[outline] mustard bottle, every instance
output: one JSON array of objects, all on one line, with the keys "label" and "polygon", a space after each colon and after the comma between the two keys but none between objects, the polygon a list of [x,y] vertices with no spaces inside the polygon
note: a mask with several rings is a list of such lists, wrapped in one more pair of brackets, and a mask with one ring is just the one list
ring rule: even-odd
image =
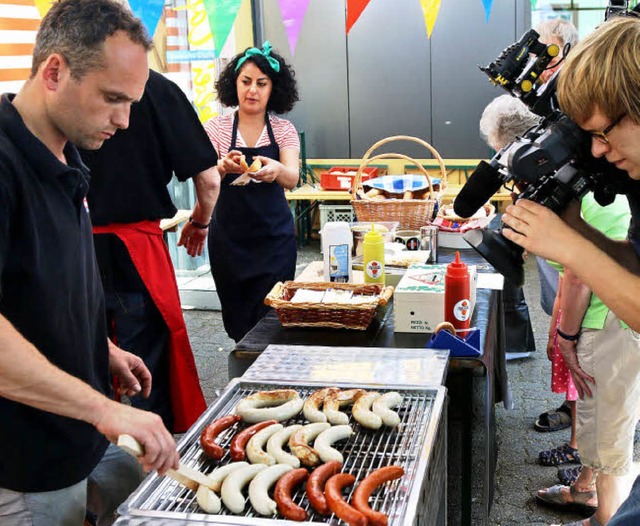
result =
[{"label": "mustard bottle", "polygon": [[365,234],[363,244],[363,259],[364,279],[365,283],[379,283],[384,285],[385,281],[384,246],[384,241],[383,237],[379,231],[375,230],[375,225],[372,223],[371,229]]}]

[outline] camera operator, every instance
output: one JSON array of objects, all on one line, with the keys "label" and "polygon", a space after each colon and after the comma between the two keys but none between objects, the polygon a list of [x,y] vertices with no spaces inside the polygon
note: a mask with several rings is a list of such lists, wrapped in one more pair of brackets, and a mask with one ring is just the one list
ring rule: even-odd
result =
[{"label": "camera operator", "polygon": [[[556,261],[569,268],[622,320],[636,330],[640,330],[640,185],[640,126],[640,19],[633,17],[615,17],[602,25],[572,51],[560,73],[557,94],[561,109],[583,129],[592,135],[591,150],[595,157],[604,157],[618,168],[627,172],[633,181],[628,185],[627,193],[632,215],[632,220],[626,241],[613,241],[589,226],[579,215],[579,202],[572,203],[564,213],[562,220],[549,209],[526,199],[508,207],[502,220],[514,230],[504,229],[504,236],[531,252]],[[638,403],[626,394],[634,387],[601,375],[602,369],[614,366],[637,384],[640,371],[630,376],[627,371],[636,360],[635,356],[627,356],[632,362],[609,356],[594,365],[588,364],[590,374],[596,375],[596,388],[607,388],[614,400],[627,406],[635,424],[633,408]],[[610,522],[598,512],[599,523],[614,526],[638,524],[640,520],[640,479],[637,479],[631,494]],[[609,483],[609,477],[598,476],[597,486]],[[580,360],[580,348],[576,357]]]}]

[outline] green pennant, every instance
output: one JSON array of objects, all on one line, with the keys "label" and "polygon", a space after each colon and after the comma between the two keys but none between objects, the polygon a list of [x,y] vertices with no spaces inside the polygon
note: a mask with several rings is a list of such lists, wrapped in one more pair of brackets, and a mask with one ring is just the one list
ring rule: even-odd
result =
[{"label": "green pennant", "polygon": [[214,42],[216,57],[219,57],[223,47],[235,22],[242,0],[203,0]]},{"label": "green pennant", "polygon": [[531,8],[532,10],[536,10],[537,6],[537,0],[530,0],[531,4]]}]

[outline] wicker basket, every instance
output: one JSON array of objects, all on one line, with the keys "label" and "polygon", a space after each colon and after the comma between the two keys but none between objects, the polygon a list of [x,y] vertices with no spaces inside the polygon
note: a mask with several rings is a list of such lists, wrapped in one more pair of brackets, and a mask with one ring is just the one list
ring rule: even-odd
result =
[{"label": "wicker basket", "polygon": [[[265,303],[275,309],[281,323],[285,327],[327,327],[332,328],[365,330],[371,322],[378,306],[387,304],[393,293],[393,287],[379,284],[363,284],[359,285],[343,283],[321,282],[302,282],[289,281],[276,283],[265,299]],[[335,289],[352,290],[357,294],[368,295],[378,294],[377,301],[363,304],[337,303],[291,303],[291,299],[298,289],[316,290],[326,290],[331,288]]]},{"label": "wicker basket", "polygon": [[[457,215],[450,213],[453,209],[453,204],[448,204],[441,207],[438,212],[438,216],[445,220],[452,221],[457,223],[462,224],[469,222],[473,218],[464,218]],[[492,217],[495,213],[495,207],[492,203],[488,203],[483,206],[487,218]]]},{"label": "wicker basket", "polygon": [[[446,171],[443,160],[437,151],[425,141],[415,137],[400,135],[385,138],[373,144],[365,154],[361,164],[352,184],[352,198],[351,202],[359,222],[394,221],[399,222],[398,229],[417,229],[430,223],[433,218],[435,206],[446,189],[447,181]],[[426,177],[429,183],[429,192],[426,199],[389,199],[379,200],[367,198],[362,191],[362,174],[365,168],[372,162],[381,159],[404,159],[414,164]],[[433,189],[431,178],[425,168],[418,161],[404,154],[388,153],[370,156],[376,149],[383,145],[396,140],[405,140],[419,143],[429,150],[439,164],[441,183],[439,191],[436,193]]]}]

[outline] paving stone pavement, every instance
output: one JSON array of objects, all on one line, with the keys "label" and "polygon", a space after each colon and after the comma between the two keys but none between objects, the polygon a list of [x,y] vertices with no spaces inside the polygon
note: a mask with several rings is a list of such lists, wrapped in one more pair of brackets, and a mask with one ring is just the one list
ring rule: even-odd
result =
[{"label": "paving stone pavement", "polygon": [[[580,516],[572,514],[563,514],[537,505],[534,496],[536,490],[557,483],[556,468],[540,466],[536,461],[540,450],[559,445],[569,439],[569,430],[552,433],[539,433],[534,430],[533,425],[538,414],[558,406],[564,398],[550,392],[550,364],[546,356],[546,346],[549,318],[541,309],[539,301],[539,282],[534,258],[529,258],[525,266],[526,274],[525,294],[530,311],[536,342],[537,351],[529,358],[509,362],[507,368],[515,406],[514,410],[505,410],[501,403],[496,409],[497,437],[499,450],[496,474],[496,490],[488,526],[512,526],[519,525],[542,526],[578,520]],[[184,313],[204,392],[208,403],[212,402],[228,382],[227,358],[235,343],[225,335],[220,312],[188,310]],[[317,242],[298,250],[298,273],[310,262],[321,258]],[[457,518],[454,512],[449,519],[449,526],[457,526]],[[635,443],[635,459],[639,458],[638,442]],[[472,448],[477,449],[480,445],[474,443]],[[474,526],[480,522],[474,519]]]}]

